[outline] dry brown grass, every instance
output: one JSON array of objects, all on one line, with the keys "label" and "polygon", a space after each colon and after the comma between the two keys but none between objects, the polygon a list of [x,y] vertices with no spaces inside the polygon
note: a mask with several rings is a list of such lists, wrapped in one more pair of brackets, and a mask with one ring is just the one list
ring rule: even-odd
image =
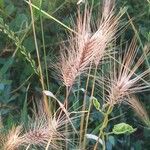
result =
[{"label": "dry brown grass", "polygon": [[[2,144],[3,144],[3,149],[6,150],[15,150],[20,148],[23,147],[27,148],[29,145],[29,147],[34,145],[42,148],[46,148],[48,149],[50,148],[55,150],[62,149],[66,146],[65,145],[66,139],[69,144],[70,142],[70,140],[65,138],[69,136],[67,135],[73,134],[74,136],[74,132],[71,132],[71,129],[70,120],[75,119],[71,117],[69,121],[65,114],[64,116],[61,112],[61,116],[59,115],[57,111],[56,112],[52,118],[48,118],[44,112],[44,114],[36,115],[35,119],[31,119],[33,120],[29,121],[29,125],[28,128],[24,128],[21,126],[13,127],[9,132]],[[68,129],[66,133],[65,127],[66,123],[68,124]]]},{"label": "dry brown grass", "polygon": [[[137,57],[138,49],[137,45],[136,40],[134,37],[133,39],[129,46],[125,51],[125,53],[122,57],[122,53],[119,59],[122,62],[115,62],[114,68],[112,72],[111,73],[111,78],[108,83],[108,95],[107,102],[111,105],[113,105],[117,103],[122,101],[126,96],[147,90],[149,88],[149,84],[145,79],[149,73],[149,69],[146,69],[146,70],[142,72],[138,72],[138,70],[142,65],[144,63],[145,57],[143,53],[138,59]],[[147,51],[146,49],[145,54],[148,55],[149,53],[148,49]]]},{"label": "dry brown grass", "polygon": [[136,96],[132,96],[131,98],[127,99],[127,105],[128,103],[130,107],[131,105],[131,107],[139,118],[145,125],[150,126],[150,120],[147,112],[144,106],[139,100]]},{"label": "dry brown grass", "polygon": [[22,126],[17,126],[19,127],[13,127],[9,132],[5,140],[5,143],[3,143],[4,145],[4,150],[14,150],[18,149],[19,146],[23,144],[24,140],[22,136],[21,137],[22,131]]},{"label": "dry brown grass", "polygon": [[118,24],[120,17],[123,14],[119,14],[115,17],[114,12],[113,6],[108,7],[109,3],[105,9],[106,5],[105,3],[104,7],[104,13],[102,17],[98,18],[97,19],[99,23],[95,23],[92,18],[92,8],[88,8],[86,4],[83,15],[80,10],[80,8],[78,11],[77,22],[75,26],[75,30],[77,34],[70,34],[70,38],[67,40],[70,41],[66,44],[62,45],[61,50],[61,56],[58,65],[58,67],[61,73],[61,78],[66,86],[72,86],[77,76],[86,71],[90,64],[90,62],[94,62],[96,67],[108,51],[106,50],[108,46],[113,40],[117,30]]}]

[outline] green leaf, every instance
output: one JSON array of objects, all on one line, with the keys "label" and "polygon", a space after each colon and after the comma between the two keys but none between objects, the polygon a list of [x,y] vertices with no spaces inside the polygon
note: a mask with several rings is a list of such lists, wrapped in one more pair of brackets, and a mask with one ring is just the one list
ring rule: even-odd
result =
[{"label": "green leaf", "polygon": [[113,136],[109,136],[108,139],[110,143],[114,146],[115,144],[115,140]]},{"label": "green leaf", "polygon": [[11,115],[10,114],[7,118],[6,123],[7,121],[7,128],[10,129],[12,128],[12,125],[13,127],[16,123],[13,116]]},{"label": "green leaf", "polygon": [[[26,15],[24,14],[18,14],[15,19],[15,23],[14,21],[15,25],[15,26],[20,27],[24,24],[24,26],[26,22],[27,24],[28,20],[28,19]],[[25,29],[25,26],[24,27]]]},{"label": "green leaf", "polygon": [[4,6],[4,0],[0,0],[0,8],[3,8]]},{"label": "green leaf", "polygon": [[11,3],[8,5],[7,6],[5,9],[5,10],[7,14],[7,15],[11,15],[16,9],[14,5]]},{"label": "green leaf", "polygon": [[8,70],[11,66],[14,60],[14,58],[12,56],[3,66],[0,70],[0,77],[2,77]]},{"label": "green leaf", "polygon": [[0,28],[2,23],[3,25],[4,23],[3,18],[0,17]]},{"label": "green leaf", "polygon": [[94,105],[97,110],[100,110],[100,104],[96,98],[94,97],[92,97],[92,100]]},{"label": "green leaf", "polygon": [[16,99],[19,95],[20,94],[16,93],[14,95],[9,98],[11,99],[8,99],[7,103],[10,102],[15,101],[13,100],[17,100]]},{"label": "green leaf", "polygon": [[119,135],[120,134],[130,134],[136,131],[136,127],[135,130],[131,125],[124,123],[120,123],[115,125],[114,124],[113,131],[111,131],[115,134]]}]

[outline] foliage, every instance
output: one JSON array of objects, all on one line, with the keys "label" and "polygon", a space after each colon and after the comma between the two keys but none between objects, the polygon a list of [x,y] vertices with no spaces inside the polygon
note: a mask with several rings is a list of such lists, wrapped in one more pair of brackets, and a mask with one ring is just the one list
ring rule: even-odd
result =
[{"label": "foliage", "polygon": [[[83,140],[86,144],[86,149],[92,149],[99,138],[99,131],[104,133],[105,140],[101,139],[98,145],[100,148],[105,141],[106,149],[143,149],[148,149],[150,146],[149,142],[150,134],[149,126],[140,121],[138,113],[133,113],[136,108],[132,109],[128,107],[126,99],[123,104],[117,103],[113,108],[104,104],[108,97],[104,97],[104,94],[109,94],[105,91],[108,81],[106,80],[102,85],[100,80],[110,75],[109,70],[113,65],[115,56],[109,58],[111,62],[102,60],[102,64],[97,70],[91,65],[85,75],[77,76],[76,80],[71,89],[65,87],[62,83],[57,71],[58,68],[54,69],[60,59],[59,53],[63,51],[68,45],[68,33],[76,34],[74,26],[79,6],[75,0],[32,0],[32,11],[30,8],[30,1],[23,0],[19,2],[16,0],[0,0],[0,149],[3,143],[6,139],[1,137],[7,137],[11,132],[19,130],[14,126],[22,125],[19,131],[21,136],[26,135],[26,131],[30,130],[29,123],[36,121],[35,116],[43,113],[43,108],[38,106],[43,106],[43,98],[49,107],[53,120],[59,120],[59,117],[65,115],[67,120],[70,124],[69,129],[64,128],[68,133],[70,128],[74,133],[69,135],[65,133],[66,138],[70,138],[72,142],[65,142],[60,135],[58,142],[61,146],[65,144],[68,149],[80,149],[78,144]],[[116,49],[124,50],[126,41],[131,41],[134,34],[137,39],[137,45],[139,45],[139,49],[136,60],[143,54],[144,63],[137,69],[139,75],[145,70],[150,69],[150,56],[146,54],[146,50],[150,48],[150,19],[150,5],[149,1],[131,0],[118,1],[115,6],[117,14],[125,6],[127,9],[126,13],[121,17],[120,30],[122,30],[116,41]],[[140,102],[142,101],[143,106],[137,108],[144,108],[147,112],[146,117],[150,115],[150,92],[145,90],[141,93],[136,94]],[[83,124],[85,128],[88,122],[87,129],[83,131],[89,135],[95,138],[84,139],[82,136],[76,144],[78,136],[75,132],[79,130],[81,136],[84,132],[80,131],[83,115],[84,117]],[[97,12],[99,4],[102,5],[102,0],[94,0],[93,9],[93,21],[100,12]],[[53,95],[47,98],[42,90],[52,91]],[[83,12],[85,4],[84,1],[80,5],[82,13]],[[66,99],[68,99],[68,109],[63,106]],[[40,147],[34,145],[30,149],[40,149]],[[149,72],[144,80],[149,81]],[[35,28],[36,36],[32,33]],[[93,0],[89,0],[89,4],[92,4]],[[33,20],[32,21],[31,14],[33,10]],[[68,118],[74,116],[73,121]],[[126,135],[120,133],[131,133]],[[109,45],[113,50],[113,45]],[[40,129],[44,127],[40,124]],[[93,27],[92,32],[96,31]],[[67,124],[64,120],[63,125]],[[33,21],[35,26],[33,29]],[[37,51],[40,57],[38,58]],[[93,91],[93,84],[95,87]]]},{"label": "foliage", "polygon": [[115,124],[113,130],[112,131],[113,133],[118,135],[121,134],[130,134],[136,131],[136,129],[133,129],[133,127],[125,123],[120,123],[116,125]]}]

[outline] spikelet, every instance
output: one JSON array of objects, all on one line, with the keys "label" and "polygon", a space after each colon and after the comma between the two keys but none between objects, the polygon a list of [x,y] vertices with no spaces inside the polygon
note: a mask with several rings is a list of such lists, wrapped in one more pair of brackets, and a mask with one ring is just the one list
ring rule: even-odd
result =
[{"label": "spikelet", "polygon": [[[17,150],[23,147],[27,148],[29,145],[29,147],[32,146],[43,148],[48,148],[55,150],[61,149],[65,149],[65,144],[67,141],[69,145],[70,142],[71,144],[70,139],[66,138],[69,137],[70,134],[74,135],[75,134],[72,130],[72,124],[69,122],[72,121],[76,118],[72,117],[68,119],[69,115],[69,111],[67,117],[65,116],[67,115],[61,112],[61,114],[58,113],[60,109],[50,118],[49,117],[42,109],[45,108],[41,105],[39,106],[37,106],[39,111],[38,110],[36,114],[35,112],[35,117],[34,117],[29,121],[28,126],[29,127],[24,128],[21,126],[13,127],[8,134],[2,143],[2,146],[4,150]],[[68,130],[65,129],[65,125],[67,124],[68,126]]]},{"label": "spikelet", "polygon": [[114,9],[115,1],[116,0],[104,0],[103,3],[103,7],[102,12],[103,10],[102,16],[104,20],[108,18],[107,17],[110,15],[111,11],[113,14],[112,10]]},{"label": "spikelet", "polygon": [[4,144],[4,150],[16,150],[19,146],[23,144],[24,141],[21,135],[22,131],[22,126],[16,126],[18,127],[13,127],[8,134],[6,138],[6,142]]},{"label": "spikelet", "polygon": [[136,96],[131,96],[131,98],[127,99],[127,104],[131,106],[131,107],[137,115],[143,122],[145,124],[148,126],[150,126],[150,120],[147,112],[143,105]]},{"label": "spikelet", "polygon": [[[111,76],[110,81],[109,79],[108,85],[109,85],[107,90],[108,92],[107,102],[112,105],[117,104],[115,103],[121,102],[124,98],[125,97],[131,94],[144,91],[149,89],[150,85],[145,79],[144,81],[145,77],[149,74],[149,69],[146,69],[146,70],[142,72],[138,72],[139,67],[140,68],[144,61],[145,56],[144,55],[144,54],[139,57],[138,59],[136,58],[138,50],[138,49],[135,38],[133,38],[132,42],[126,50],[124,55],[119,58],[123,60],[120,63],[119,61],[115,64],[114,69],[110,76]],[[146,50],[145,53],[147,55],[149,54],[149,50]]]},{"label": "spikelet", "polygon": [[[54,117],[50,122],[50,120],[48,121],[45,117],[45,115],[42,116],[37,118],[36,119],[33,123],[30,123],[30,126],[28,130],[23,136],[25,143],[24,141],[24,145],[31,145],[40,146],[44,148],[46,147],[49,142],[49,147],[53,149],[58,149],[62,147],[63,146],[62,144],[65,139],[65,126],[66,118],[61,118],[57,119]],[[67,132],[66,134],[68,134]]]},{"label": "spikelet", "polygon": [[47,142],[47,139],[50,137],[49,132],[47,118],[46,120],[44,113],[41,117],[37,116],[33,122],[32,120],[29,124],[29,126],[27,130],[24,135],[25,142],[28,146],[28,144],[33,145],[45,146]]},{"label": "spikelet", "polygon": [[68,46],[64,45],[63,46],[60,59],[59,66],[61,71],[62,79],[65,85],[67,86],[71,86],[75,80],[75,79],[80,73],[84,71],[87,66],[92,59],[93,55],[93,50],[92,52],[89,46],[89,43],[91,35],[91,30],[90,26],[91,14],[87,8],[85,8],[85,11],[83,17],[80,13],[80,11],[78,11],[77,25],[76,28],[78,35],[75,35],[71,34],[71,36],[69,40]]},{"label": "spikelet", "polygon": [[[70,37],[68,44],[64,44],[61,49],[62,49],[61,56],[59,62],[58,67],[61,73],[61,78],[66,86],[72,86],[75,81],[76,77],[85,71],[88,67],[90,63],[90,62],[94,62],[97,66],[106,53],[106,49],[108,44],[113,40],[117,29],[119,19],[120,19],[121,14],[120,14],[115,17],[114,12],[113,10],[110,11],[104,19],[104,17],[99,25],[96,25],[92,21],[92,9],[88,8],[86,4],[83,16],[80,11],[81,10],[78,11],[77,22],[75,29],[75,30],[77,34],[71,34]],[[94,28],[95,30],[95,25],[97,30],[93,31]]]},{"label": "spikelet", "polygon": [[99,18],[99,24],[95,25],[97,26],[97,30],[93,36],[93,38],[98,39],[99,41],[99,42],[97,41],[98,52],[96,56],[95,54],[94,62],[96,66],[97,66],[102,59],[102,57],[109,51],[106,51],[106,50],[111,42],[111,45],[113,41],[116,37],[117,38],[116,32],[119,30],[118,23],[119,25],[119,20],[123,14],[125,12],[119,12],[118,15],[115,15],[114,4],[116,3],[112,0],[104,0],[103,3],[102,12],[102,16],[100,20]]}]

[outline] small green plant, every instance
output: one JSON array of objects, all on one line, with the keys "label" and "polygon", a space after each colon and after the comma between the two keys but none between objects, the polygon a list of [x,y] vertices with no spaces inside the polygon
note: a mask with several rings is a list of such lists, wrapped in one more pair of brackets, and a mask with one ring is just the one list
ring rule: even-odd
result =
[{"label": "small green plant", "polygon": [[118,123],[120,124],[116,124],[113,128],[112,133],[115,134],[119,135],[120,134],[130,134],[136,131],[136,129],[132,129],[134,128],[128,124],[124,123]]}]

